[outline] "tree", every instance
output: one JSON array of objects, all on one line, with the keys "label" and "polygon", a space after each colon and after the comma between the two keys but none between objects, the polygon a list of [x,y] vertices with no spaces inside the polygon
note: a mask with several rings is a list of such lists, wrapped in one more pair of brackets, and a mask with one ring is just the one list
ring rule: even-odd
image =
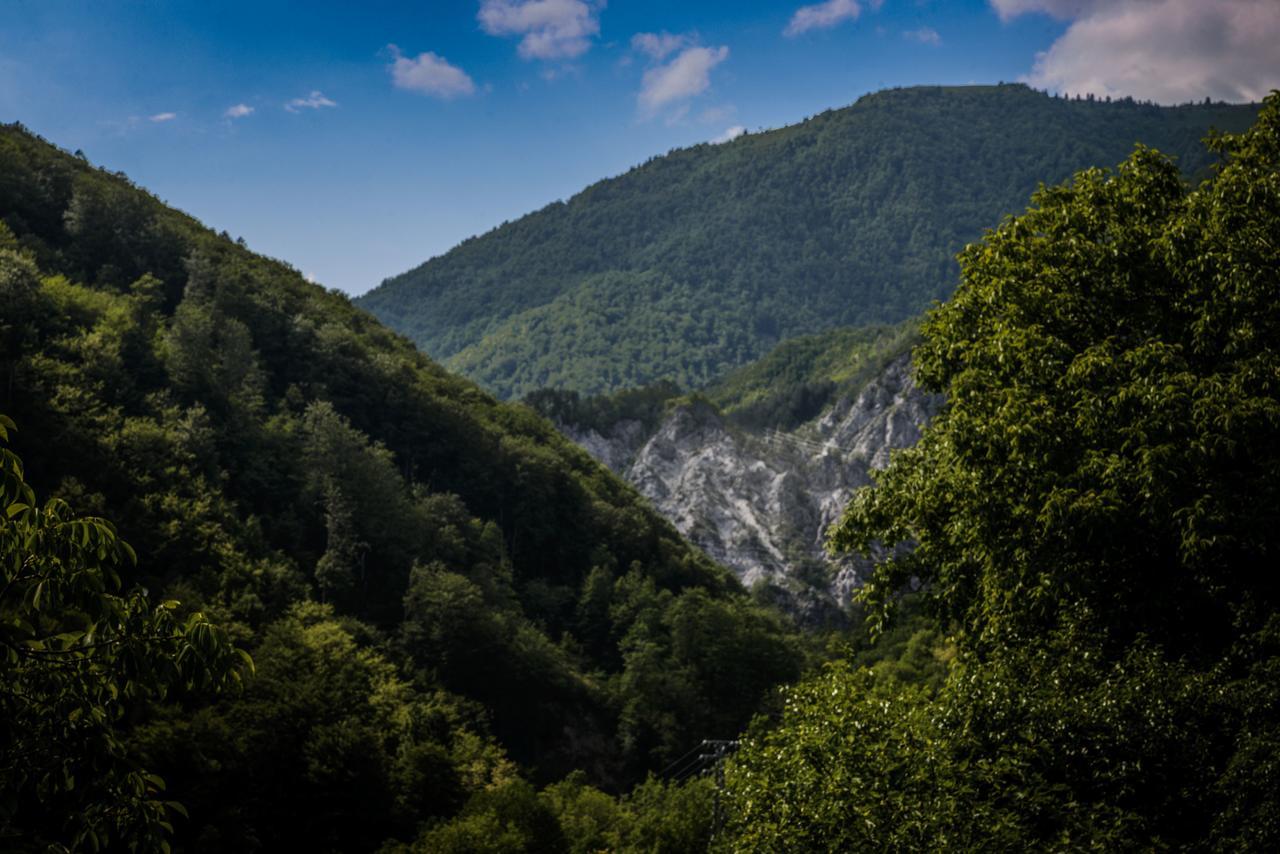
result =
[{"label": "tree", "polygon": [[317,564],[315,574],[317,584],[324,597],[345,598],[353,592],[363,574],[364,553],[369,546],[360,540],[354,526],[353,509],[336,483],[330,483],[325,493],[326,549]]},{"label": "tree", "polygon": [[515,768],[484,730],[480,709],[423,681],[416,687],[399,676],[397,665],[377,648],[375,631],[353,619],[337,616],[331,604],[300,602],[265,629],[254,654],[257,675],[241,694],[198,710],[167,708],[141,728],[137,740],[142,754],[191,792],[191,819],[177,841],[185,851],[261,850],[373,851],[385,840],[413,836],[421,821],[454,815],[472,794],[514,778]]},{"label": "tree", "polygon": [[189,280],[182,300],[178,305],[164,338],[163,352],[166,366],[173,384],[183,395],[200,401],[210,408],[229,413],[254,413],[261,408],[265,379],[250,329],[242,320],[226,311],[221,303],[233,300],[233,296],[223,297],[222,290],[235,293],[235,283],[224,286],[216,266],[204,256],[194,255],[188,259]]},{"label": "tree", "polygon": [[1089,169],[1067,185],[1040,190],[1027,214],[1007,220],[961,254],[962,279],[954,299],[930,313],[916,357],[919,378],[948,401],[915,448],[899,453],[873,486],[855,495],[831,543],[881,557],[862,596],[882,626],[904,586],[920,583],[942,625],[955,632],[957,656],[938,694],[841,666],[788,693],[778,726],[758,725],[727,772],[730,847],[766,850],[1013,850],[1142,849],[1275,850],[1280,839],[1280,621],[1275,556],[1280,550],[1280,231],[1280,93],[1274,93],[1249,132],[1211,141],[1226,161],[1208,182],[1188,191],[1168,158],[1141,147],[1113,175]]},{"label": "tree", "polygon": [[[0,391],[6,404],[11,403],[20,360],[28,349],[37,339],[40,324],[47,314],[47,307],[39,288],[39,273],[33,262],[8,248],[0,248],[0,303],[5,307],[0,320]],[[5,227],[0,233],[0,238],[11,236]]]},{"label": "tree", "polygon": [[438,852],[442,854],[467,854],[471,852],[498,851],[526,854],[548,854],[568,850],[564,834],[550,805],[539,798],[534,788],[527,782],[516,779],[480,792],[472,797],[458,818],[424,833],[409,850],[416,852]]},{"label": "tree", "polygon": [[947,396],[947,403],[918,446],[899,455],[874,488],[859,492],[832,538],[833,548],[868,551],[874,543],[915,546],[878,565],[863,598],[884,605],[912,577],[927,583],[933,603],[961,626],[972,648],[985,653],[1028,641],[1085,613],[1109,629],[1118,645],[1143,635],[1180,653],[1215,656],[1245,627],[1258,628],[1276,603],[1279,580],[1271,570],[1280,545],[1280,351],[1280,243],[1280,95],[1271,96],[1252,131],[1212,141],[1228,162],[1212,180],[1188,193],[1169,159],[1142,147],[1112,175],[1089,169],[1068,185],[1041,190],[1026,215],[1010,219],[961,254],[962,281],[954,299],[931,313],[915,356],[920,381]]},{"label": "tree", "polygon": [[[251,659],[228,643],[223,633],[198,612],[183,617],[177,601],[153,607],[140,589],[122,595],[118,569],[133,562],[134,553],[106,519],[76,516],[64,502],[53,498],[40,505],[24,478],[21,460],[6,448],[0,448],[0,681],[0,840],[6,848],[22,850],[65,850],[120,845],[166,848],[171,814],[184,812],[177,802],[162,800],[164,781],[132,763],[122,740],[123,721],[146,702],[191,691],[218,691],[237,684],[252,667]],[[0,440],[7,441],[14,422],[0,415]]]}]

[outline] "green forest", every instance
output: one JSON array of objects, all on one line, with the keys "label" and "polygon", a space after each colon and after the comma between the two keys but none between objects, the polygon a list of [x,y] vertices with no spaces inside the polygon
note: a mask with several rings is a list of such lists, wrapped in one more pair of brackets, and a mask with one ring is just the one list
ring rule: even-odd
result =
[{"label": "green forest", "polygon": [[919,87],[877,92],[793,126],[745,135],[729,143],[676,150],[478,237],[381,284],[357,302],[433,357],[503,398],[516,398],[545,386],[595,395],[669,380],[684,389],[701,389],[791,338],[839,326],[900,323],[950,295],[959,276],[954,255],[1007,214],[1022,208],[1039,183],[1061,182],[1080,168],[1113,166],[1141,142],[1176,157],[1185,176],[1203,178],[1216,158],[1199,143],[1209,128],[1241,132],[1253,119],[1257,106],[1200,103],[1167,108],[1125,99],[1111,101],[1054,97],[1016,83],[997,86]]},{"label": "green forest", "polygon": [[891,362],[908,354],[918,341],[919,317],[898,324],[843,327],[789,339],[753,362],[735,370],[701,390],[684,390],[669,380],[606,394],[588,395],[560,388],[539,388],[524,395],[520,401],[557,424],[605,434],[621,420],[637,421],[651,434],[672,407],[695,400],[711,407],[752,433],[767,429],[790,430],[812,419],[843,396],[855,396]]},{"label": "green forest", "polygon": [[[685,541],[634,493],[524,404],[505,404],[443,369],[347,300],[167,207],[120,175],[105,172],[14,125],[0,126],[0,768],[0,846],[6,850],[489,851],[1277,850],[1280,836],[1280,303],[1280,93],[1272,94],[1247,132],[1211,136],[1204,181],[1187,182],[1182,161],[1140,145],[1114,170],[1091,168],[1035,193],[1024,213],[1003,219],[959,254],[956,293],[917,322],[803,340],[719,386],[720,405],[769,419],[797,416],[776,385],[811,384],[825,395],[910,346],[920,383],[948,401],[917,447],[899,452],[831,530],[830,548],[876,559],[847,633],[805,634]],[[660,385],[608,405],[654,413],[672,388]]]},{"label": "green forest", "polygon": [[[524,406],[502,404],[440,368],[340,296],[167,208],[119,175],[105,173],[14,126],[0,128],[0,412],[6,413],[4,566],[0,602],[6,660],[0,847],[143,843],[168,831],[185,850],[374,850],[385,843],[442,851],[438,835],[486,833],[493,811],[545,824],[549,798],[563,811],[604,809],[635,823],[628,840],[707,832],[701,789],[670,789],[660,778],[635,788],[704,738],[732,738],[771,699],[773,688],[806,672],[820,643],[800,636],[784,616],[757,605],[727,572],[690,546],[632,491]],[[202,645],[176,673],[159,663],[198,641]],[[684,809],[698,813],[684,830],[652,822]],[[80,698],[85,707],[67,722],[48,719]]]},{"label": "green forest", "polygon": [[843,661],[787,693],[780,718],[758,722],[726,773],[730,839],[743,850],[1167,850],[1272,851],[1280,844],[1280,591],[1275,571],[1280,517],[1280,198],[1280,93],[1272,93],[1252,131],[1211,141],[1229,164],[1191,192],[1168,157],[1141,147],[1113,173],[1092,169],[1036,194],[1031,207],[962,252],[957,294],[927,317],[914,357],[919,379],[948,400],[917,446],[898,454],[872,487],[860,491],[831,535],[831,548],[884,555],[860,595],[873,629],[889,624],[903,588],[920,585],[925,609],[954,645],[941,685],[906,684]]},{"label": "green forest", "polygon": [[816,416],[843,395],[856,394],[890,362],[908,353],[918,341],[919,318],[913,318],[893,326],[876,325],[839,328],[816,334],[788,339],[761,358],[730,373],[704,390],[705,396],[727,415],[749,429],[791,429]]}]

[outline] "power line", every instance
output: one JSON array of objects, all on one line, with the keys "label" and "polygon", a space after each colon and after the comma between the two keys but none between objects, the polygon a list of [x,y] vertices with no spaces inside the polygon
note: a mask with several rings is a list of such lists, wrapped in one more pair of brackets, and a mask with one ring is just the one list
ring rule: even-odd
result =
[{"label": "power line", "polygon": [[818,453],[825,453],[831,451],[839,451],[847,455],[860,455],[864,452],[857,449],[839,445],[831,440],[823,441],[805,438],[771,428],[766,430],[761,438],[765,443],[780,446],[788,446],[795,449]]},{"label": "power line", "polygon": [[693,748],[677,759],[660,772],[658,776],[664,777],[676,766],[682,763],[688,758],[692,756],[703,748],[709,742],[705,738]]},{"label": "power line", "polygon": [[714,772],[714,798],[712,839],[719,835],[723,822],[723,814],[721,799],[725,784],[724,771],[724,761],[738,750],[741,742],[737,739],[704,739],[692,749],[666,767],[659,776],[667,778],[670,782],[679,783],[696,774],[703,775]]},{"label": "power line", "polygon": [[663,769],[658,776],[677,781],[685,779],[701,766],[705,766],[723,759],[735,751],[740,743],[738,739],[703,739],[697,745]]}]

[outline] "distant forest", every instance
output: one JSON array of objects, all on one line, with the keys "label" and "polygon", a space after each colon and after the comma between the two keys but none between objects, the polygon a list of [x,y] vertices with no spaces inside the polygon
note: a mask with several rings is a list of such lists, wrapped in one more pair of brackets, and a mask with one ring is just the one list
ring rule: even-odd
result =
[{"label": "distant forest", "polygon": [[924,87],[877,92],[793,126],[671,152],[477,238],[382,284],[357,302],[431,355],[505,399],[547,387],[593,394],[670,380],[683,389],[700,389],[787,339],[837,326],[903,322],[951,293],[958,278],[955,254],[1007,215],[1020,211],[1039,182],[1058,183],[1080,168],[1118,164],[1139,141],[1175,157],[1184,176],[1195,182],[1206,176],[1216,157],[1200,144],[1210,129],[1241,131],[1252,121],[1257,107],[1204,103],[1170,108],[1136,102],[1053,97],[1019,85]]},{"label": "distant forest", "polygon": [[668,381],[607,394],[581,395],[577,391],[546,388],[532,391],[520,400],[559,425],[608,433],[619,421],[638,421],[648,431],[654,430],[671,407],[695,398],[710,404],[747,430],[792,429],[814,418],[842,396],[855,396],[895,358],[904,357],[919,340],[919,317],[893,326],[877,325],[837,328],[789,339],[759,359],[737,369],[700,391],[687,392]]}]

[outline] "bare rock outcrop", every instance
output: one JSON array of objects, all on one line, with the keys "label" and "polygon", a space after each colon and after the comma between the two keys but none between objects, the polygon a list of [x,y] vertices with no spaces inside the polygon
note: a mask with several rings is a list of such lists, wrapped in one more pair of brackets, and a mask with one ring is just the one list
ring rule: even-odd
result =
[{"label": "bare rock outcrop", "polygon": [[697,402],[677,407],[648,435],[638,421],[622,421],[602,432],[565,430],[569,436],[633,485],[688,538],[733,570],[747,587],[766,581],[784,590],[799,617],[820,621],[848,603],[866,568],[860,561],[845,558],[835,561],[824,552],[825,532],[839,517],[855,489],[870,482],[870,471],[886,466],[892,451],[915,444],[922,428],[941,406],[941,397],[922,392],[914,382],[908,356],[893,361],[854,396],[842,398],[816,418],[794,430],[756,434],[740,429],[707,403]]}]

